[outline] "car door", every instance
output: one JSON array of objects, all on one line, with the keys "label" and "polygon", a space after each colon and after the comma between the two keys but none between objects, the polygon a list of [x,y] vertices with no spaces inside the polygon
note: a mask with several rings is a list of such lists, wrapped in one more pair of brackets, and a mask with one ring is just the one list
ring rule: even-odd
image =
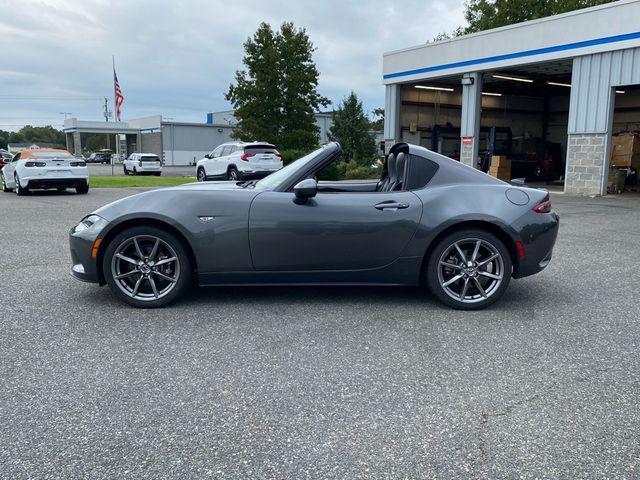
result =
[{"label": "car door", "polygon": [[225,175],[227,171],[229,163],[229,157],[233,149],[233,145],[225,145],[222,151],[221,156],[217,159],[216,164],[216,175]]},{"label": "car door", "polygon": [[422,213],[422,203],[416,195],[408,191],[376,192],[320,193],[303,203],[297,200],[292,192],[266,191],[258,195],[251,205],[249,223],[249,236],[253,265],[256,270],[267,271],[357,270],[377,268],[389,264],[399,257],[417,229]]},{"label": "car door", "polygon": [[213,150],[210,154],[208,159],[206,160],[205,165],[205,171],[208,176],[215,175],[219,175],[218,170],[217,163],[223,149],[225,145],[220,145]]}]

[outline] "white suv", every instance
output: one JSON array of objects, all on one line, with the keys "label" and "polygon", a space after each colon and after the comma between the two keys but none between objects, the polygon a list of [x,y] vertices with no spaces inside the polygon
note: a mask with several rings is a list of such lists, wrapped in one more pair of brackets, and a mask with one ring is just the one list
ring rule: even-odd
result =
[{"label": "white suv", "polygon": [[157,155],[150,153],[132,153],[123,163],[124,175],[134,174],[133,175],[149,173],[157,176],[161,176],[162,167],[162,163],[160,159]]},{"label": "white suv", "polygon": [[281,155],[273,144],[262,142],[247,143],[243,142],[230,142],[221,145],[197,162],[197,181],[203,181],[215,179],[238,180],[262,178],[282,168],[283,164]]}]

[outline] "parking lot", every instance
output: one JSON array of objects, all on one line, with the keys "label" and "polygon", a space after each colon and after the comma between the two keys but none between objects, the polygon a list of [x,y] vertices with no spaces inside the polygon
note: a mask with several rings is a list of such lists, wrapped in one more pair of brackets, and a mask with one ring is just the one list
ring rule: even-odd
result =
[{"label": "parking lot", "polygon": [[[113,174],[119,176],[124,175],[123,167],[122,163],[117,163],[112,166],[104,164],[87,164],[91,175],[100,175],[100,176]],[[195,180],[196,169],[195,166],[170,166],[164,165],[162,171],[162,175],[173,177],[194,177]]]},{"label": "parking lot", "polygon": [[67,229],[96,207],[140,190],[94,189],[87,195],[62,194],[0,195],[0,297],[3,311],[0,327],[0,478],[634,478],[640,474],[640,295],[639,291],[640,197],[580,198],[554,194],[552,199],[561,216],[561,229],[553,262],[543,274],[513,282],[502,300],[484,312],[457,312],[441,306],[420,290],[381,288],[199,288],[181,302],[163,310],[136,310],[117,302],[108,289],[80,283],[70,277]]}]

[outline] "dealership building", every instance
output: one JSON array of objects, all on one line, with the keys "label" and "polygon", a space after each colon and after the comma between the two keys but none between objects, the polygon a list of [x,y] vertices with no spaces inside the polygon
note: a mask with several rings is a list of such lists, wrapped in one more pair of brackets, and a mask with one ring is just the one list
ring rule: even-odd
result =
[{"label": "dealership building", "polygon": [[423,145],[474,166],[486,165],[494,155],[504,155],[523,170],[531,162],[557,172],[566,192],[589,195],[606,194],[612,134],[640,130],[640,0],[622,0],[617,2],[477,33],[440,42],[426,44],[386,53],[383,57],[383,82],[385,86],[385,143],[388,149],[394,142],[403,141]]},{"label": "dealership building", "polygon": [[[135,152],[153,153],[164,159],[166,165],[191,165],[221,144],[232,140],[233,129],[237,122],[233,110],[206,113],[206,123],[180,122],[166,119],[158,115],[118,122],[88,121],[71,118],[66,119],[64,123],[64,131],[66,135],[67,149],[74,154],[83,152],[90,137],[99,134],[106,134],[118,139],[119,151],[126,156]],[[317,112],[314,117],[318,128],[320,143],[326,143],[333,120],[333,112]],[[116,145],[110,145],[112,150],[116,150]],[[382,141],[381,133],[378,141]]]}]

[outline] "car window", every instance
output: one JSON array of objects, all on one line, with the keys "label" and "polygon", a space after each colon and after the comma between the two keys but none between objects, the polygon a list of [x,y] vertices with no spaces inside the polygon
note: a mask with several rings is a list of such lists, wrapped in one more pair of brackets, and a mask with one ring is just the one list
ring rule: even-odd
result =
[{"label": "car window", "polygon": [[248,145],[244,147],[244,152],[254,154],[277,154],[278,152],[275,146],[266,144],[262,144],[260,145]]},{"label": "car window", "polygon": [[19,160],[21,156],[21,155],[22,154],[18,153],[14,156],[12,161],[15,162]]},{"label": "car window", "polygon": [[60,158],[74,158],[71,154],[65,151],[63,152],[33,152],[30,157],[37,159]]},{"label": "car window", "polygon": [[224,145],[221,145],[216,148],[213,151],[210,156],[213,158],[216,158],[221,156],[222,151],[224,147]]},{"label": "car window", "polygon": [[154,155],[145,155],[147,156],[142,156],[141,159],[145,161],[159,161],[159,157]]},{"label": "car window", "polygon": [[257,182],[255,188],[267,190],[275,190],[289,178],[295,176],[299,172],[304,169],[323,151],[325,147],[320,147],[320,148],[297,160]]},{"label": "car window", "polygon": [[225,146],[222,152],[221,156],[226,156],[230,154],[233,148],[233,146],[228,145],[226,146]]}]

